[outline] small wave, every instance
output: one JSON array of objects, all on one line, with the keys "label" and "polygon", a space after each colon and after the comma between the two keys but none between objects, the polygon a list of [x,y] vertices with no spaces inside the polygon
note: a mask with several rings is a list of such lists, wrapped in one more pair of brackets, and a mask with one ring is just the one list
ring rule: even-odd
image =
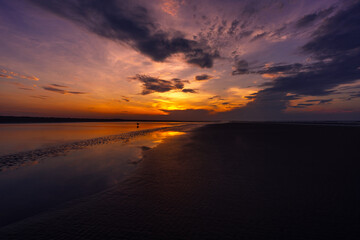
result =
[{"label": "small wave", "polygon": [[30,165],[41,160],[45,158],[58,156],[63,155],[70,151],[78,150],[97,145],[99,145],[122,141],[124,142],[128,141],[132,138],[139,136],[145,135],[152,132],[168,130],[185,130],[191,127],[196,127],[196,124],[188,124],[172,127],[165,127],[150,129],[127,132],[122,134],[112,135],[90,139],[69,143],[51,147],[44,148],[21,152],[0,157],[0,172],[7,170],[13,170],[25,165]]}]

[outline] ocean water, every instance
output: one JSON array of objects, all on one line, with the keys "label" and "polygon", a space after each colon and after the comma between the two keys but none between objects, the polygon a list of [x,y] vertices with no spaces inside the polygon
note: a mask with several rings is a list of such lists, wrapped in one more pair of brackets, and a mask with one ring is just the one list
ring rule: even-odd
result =
[{"label": "ocean water", "polygon": [[183,134],[183,130],[193,125],[188,123],[156,123],[152,122],[140,123],[139,129],[135,122],[116,122],[114,123],[72,123],[8,124],[0,125],[0,227],[43,212],[72,200],[100,192],[117,184],[128,176],[142,159],[142,153],[154,147],[168,137]]}]

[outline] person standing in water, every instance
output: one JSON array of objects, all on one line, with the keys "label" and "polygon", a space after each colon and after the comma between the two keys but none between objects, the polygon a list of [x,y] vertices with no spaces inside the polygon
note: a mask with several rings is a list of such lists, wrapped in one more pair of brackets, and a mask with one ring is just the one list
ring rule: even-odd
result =
[{"label": "person standing in water", "polygon": [[139,128],[139,123],[137,123],[137,128]]}]

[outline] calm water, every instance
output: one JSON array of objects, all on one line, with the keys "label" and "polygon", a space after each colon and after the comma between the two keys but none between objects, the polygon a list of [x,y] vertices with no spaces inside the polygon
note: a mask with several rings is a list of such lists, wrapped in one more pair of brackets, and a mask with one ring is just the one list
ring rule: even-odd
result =
[{"label": "calm water", "polygon": [[[141,161],[143,152],[157,145],[167,137],[182,134],[181,127],[175,130],[170,129],[185,123],[141,123],[138,129],[135,122],[125,122],[123,123],[67,123],[45,124],[26,124],[0,125],[0,164],[8,155],[17,154],[24,159],[24,163],[14,168],[5,166],[0,173],[0,227],[36,214],[65,203],[73,199],[90,195],[104,190],[115,185],[122,180],[136,168],[137,163]],[[71,149],[72,142],[84,143],[84,147]],[[41,149],[45,149],[45,154],[33,157],[32,150],[44,151]],[[110,141],[98,141],[110,135],[115,137]],[[58,146],[71,146],[65,151],[58,151]],[[169,127],[160,131],[143,131],[149,129],[162,128]],[[88,144],[89,140],[96,138],[96,143]],[[49,154],[47,149],[54,150],[57,154]],[[137,131],[129,137],[126,133]],[[126,136],[119,140],[117,136]]]},{"label": "calm water", "polygon": [[135,122],[105,122],[103,123],[52,123],[30,124],[0,124],[0,156],[11,154],[21,151],[25,151],[62,144],[75,141],[122,133],[131,131],[162,127],[167,127],[177,125],[180,123],[164,123],[142,122],[138,129]]}]

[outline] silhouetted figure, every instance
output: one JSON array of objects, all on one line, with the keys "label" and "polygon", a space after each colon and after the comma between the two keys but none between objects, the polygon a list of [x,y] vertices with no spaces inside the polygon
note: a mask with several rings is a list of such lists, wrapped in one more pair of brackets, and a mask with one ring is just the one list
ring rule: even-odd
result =
[{"label": "silhouetted figure", "polygon": [[137,123],[137,128],[139,128],[139,123]]}]

